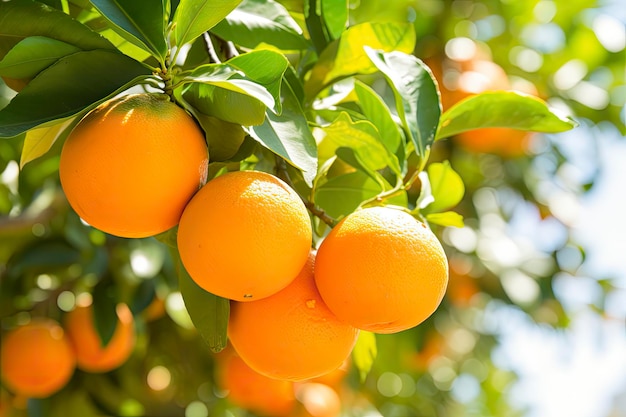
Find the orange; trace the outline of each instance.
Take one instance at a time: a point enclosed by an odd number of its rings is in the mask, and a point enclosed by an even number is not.
[[[306,261],[311,244],[312,234],[310,219],[304,204],[296,192],[280,179],[268,173],[253,171],[239,171],[222,175],[208,182],[193,198],[185,209],[180,221],[177,239],[180,255],[185,268],[196,283],[207,291],[232,300],[245,301],[257,300],[273,294],[285,287],[295,278]]]
[[[339,417],[341,412],[341,401],[337,392],[331,387],[322,383],[312,382],[308,382],[300,384],[296,388],[296,397],[302,406],[298,417]]]
[[[339,367],[350,354],[358,336],[358,330],[351,326],[338,320],[325,304],[316,288],[313,273],[315,255],[312,251],[300,273],[286,288],[271,296],[261,300],[243,303],[239,302],[231,302],[231,313],[228,330],[229,338],[235,350],[248,365],[258,372],[272,378],[297,381],[313,378],[327,373]]]
[[[251,368],[235,353],[231,351],[223,361],[218,362],[218,381],[222,388],[228,391],[227,397],[234,405],[258,414],[275,417],[290,415],[295,405],[294,387],[291,381],[272,379],[258,373]]]
[[[110,234],[122,237],[147,237],[166,231],[177,224],[187,202],[206,180],[208,157],[204,134],[191,116],[163,95],[151,94],[133,94],[110,100],[88,113],[71,132],[63,146],[60,161],[59,171],[62,187],[71,206],[82,219],[94,227]]]
[[[450,59],[444,60],[442,67],[442,73],[441,78],[448,81],[440,84],[443,106],[445,110],[463,99],[486,91],[511,90],[511,84],[506,73],[502,67],[486,58],[477,55],[469,59],[462,61]],[[531,136],[528,132],[509,128],[483,128],[460,133],[454,140],[463,148],[468,151],[478,153],[491,153],[506,157],[513,157],[525,155]]]
[[[113,336],[106,346],[102,346],[101,340],[95,327],[94,316],[92,305],[86,306],[78,306],[66,315],[65,327],[76,353],[78,368],[90,372],[107,372],[120,366],[128,359],[134,347],[136,338],[133,315],[126,304],[118,304],[116,311],[118,319]]]
[[[483,128],[462,132],[457,136],[456,141],[465,149],[472,152],[481,153],[491,153],[506,157],[514,157],[524,155],[527,151],[532,136],[529,132],[525,131],[508,128]]]
[[[34,319],[29,323],[10,331],[4,336],[0,356],[0,370],[3,383],[17,394],[29,397],[41,398],[50,396],[67,384],[73,374],[76,363],[75,355],[62,327],[56,321],[49,319]]]
[[[446,256],[440,243],[429,228],[404,211],[385,207],[372,207],[356,211],[340,221],[323,241],[320,246],[315,267],[315,280],[320,294],[332,312],[340,319],[360,329],[378,333],[395,333],[418,325],[432,314],[439,305],[445,292],[448,279],[448,266]]]

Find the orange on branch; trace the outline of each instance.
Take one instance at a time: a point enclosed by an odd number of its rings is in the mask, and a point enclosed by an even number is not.
[[[448,265],[445,253],[437,238],[428,227],[404,211],[383,207],[373,207],[359,210],[347,216],[335,226],[320,246],[315,267],[315,280],[321,296],[332,312],[340,319],[360,329],[378,333],[395,333],[418,325],[432,314],[440,304],[446,289],[448,278]]]
[[[218,362],[218,381],[221,387],[228,391],[227,398],[234,404],[242,408],[261,415],[275,417],[290,416],[295,405],[294,387],[291,381],[273,379],[256,372],[251,368],[234,352],[219,354],[224,356]]]
[[[339,321],[324,303],[315,285],[313,274],[315,256],[312,252],[300,273],[286,288],[271,296],[261,300],[249,302],[231,302],[231,313],[228,330],[229,338],[235,350],[249,366],[258,372],[273,378],[297,381],[313,378],[330,372],[339,367],[350,354],[358,336],[358,330],[346,323]]]
[[[232,300],[247,301],[257,300],[271,295],[288,285],[297,275],[306,261],[312,240],[312,230],[309,215],[298,194],[280,179],[268,173],[253,171],[239,171],[225,174],[210,181],[196,194],[185,209],[180,222],[177,239],[182,262],[193,280],[206,291]]]
[[[61,155],[59,170],[62,187],[71,206],[83,220],[104,232],[122,237],[148,237],[165,231],[176,225],[188,201],[206,180],[208,156],[204,134],[193,118],[180,107],[167,100],[167,96],[154,94],[132,94],[110,100],[87,114],[72,131],[64,144]]]
[[[135,345],[136,338],[133,315],[126,304],[118,304],[116,309],[117,323],[111,340],[104,347],[95,327],[93,306],[78,306],[67,314],[64,325],[76,353],[77,364],[80,369],[90,372],[107,372],[120,366],[129,358]]]
[[[63,329],[56,321],[49,319],[36,319],[9,332],[4,336],[0,356],[0,372],[5,385],[19,395],[38,398],[47,397],[58,391],[67,384],[73,374],[76,363],[75,355]]]

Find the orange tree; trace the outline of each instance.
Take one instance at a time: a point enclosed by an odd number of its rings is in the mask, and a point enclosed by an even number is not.
[[[471,374],[485,393],[474,398],[481,415],[500,414],[507,408],[504,392],[510,376],[492,363],[489,354],[495,343],[493,333],[473,325],[477,312],[496,299],[519,307],[537,320],[563,326],[567,319],[552,290],[538,279],[556,273],[559,265],[526,271],[524,277],[541,282],[540,295],[530,302],[512,290],[510,275],[523,272],[523,266],[506,264],[471,244],[480,234],[480,219],[507,219],[500,189],[533,206],[547,218],[554,216],[524,173],[542,147],[529,147],[525,156],[472,153],[456,145],[457,134],[487,128],[556,133],[572,129],[577,124],[523,88],[483,91],[442,108],[441,97],[455,71],[436,64],[457,58],[453,41],[477,49],[483,62],[498,61],[510,75],[537,85],[538,97],[562,96],[574,112],[593,118],[587,106],[540,78],[568,62],[567,48],[537,74],[529,74],[529,64],[505,65],[507,48],[525,53],[516,43],[523,35],[499,31],[497,23],[484,34],[489,15],[505,26],[513,16],[532,24],[533,8],[457,1],[450,7],[429,2],[349,2],[345,0],[262,1],[258,0],[45,1],[11,0],[0,4],[0,74],[4,81],[0,125],[1,184],[0,313],[3,334],[44,315],[62,322],[77,305],[92,303],[93,325],[104,349],[117,330],[116,306],[127,304],[135,318],[136,340],[131,356],[120,367],[104,373],[77,369],[66,386],[46,399],[26,399],[7,385],[0,388],[12,415],[99,415],[218,415],[238,406],[215,382],[215,354],[227,346],[230,301],[202,289],[188,263],[201,264],[212,256],[227,268],[271,272],[274,244],[294,249],[287,241],[262,242],[269,229],[286,229],[284,208],[264,205],[257,210],[237,204],[249,190],[228,189],[213,198],[232,194],[232,208],[210,219],[211,202],[183,196],[175,180],[191,165],[190,183],[200,186],[233,171],[259,171],[269,173],[296,198],[288,212],[301,203],[308,213],[312,235],[311,247],[318,248],[340,220],[370,207],[383,206],[406,213],[441,240],[449,260],[451,297],[425,322],[399,334],[378,336],[362,330],[355,345],[345,388],[338,390],[344,415],[361,415],[378,409],[384,415],[454,415],[462,402],[450,390],[457,374]],[[188,262],[180,257],[177,226],[151,237],[106,228],[109,221],[135,225],[172,211],[180,218],[180,199],[192,198],[194,208],[184,227],[197,239],[185,246],[197,252]],[[116,126],[93,123],[94,115],[128,94],[149,94],[184,111],[173,127],[161,128],[165,113],[149,100],[139,109],[127,108],[101,117]],[[91,129],[103,151],[72,147],[72,165],[86,171],[63,171],[64,146]],[[200,131],[205,142],[209,166],[202,165],[204,150],[194,153],[188,136]],[[408,265],[406,251],[392,251],[379,262]],[[610,51],[589,64],[614,69],[616,60]],[[564,156],[544,145],[542,153],[555,156],[554,165],[564,164]],[[227,219],[232,212],[256,215],[250,222]],[[81,210],[91,204],[102,222],[92,221]],[[211,247],[229,249],[222,255],[201,253],[210,240]],[[79,185],[64,197],[64,176]],[[195,154],[191,162],[177,162],[181,149]],[[579,30],[565,16],[558,23],[568,31]],[[138,125],[126,130],[137,114],[143,115]],[[326,262],[323,269],[332,276],[333,264]],[[144,210],[133,219],[135,205]],[[578,42],[586,43],[583,27]],[[385,297],[376,301],[384,311]]]

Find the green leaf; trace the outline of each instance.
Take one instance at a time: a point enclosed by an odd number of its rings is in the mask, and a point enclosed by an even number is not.
[[[318,54],[325,50],[331,40],[329,37],[327,30],[323,22],[321,3],[321,0],[303,0],[303,10],[308,34],[317,53]]]
[[[226,62],[227,65],[243,72],[247,79],[263,86],[272,96],[274,100],[274,110],[279,114],[282,110],[282,106],[280,98],[282,80],[283,76],[289,65],[288,61],[283,54],[268,50],[258,50],[236,56]]]
[[[244,85],[245,80],[238,80],[237,83],[225,84],[229,82],[220,82],[220,85],[229,87],[229,89],[216,87],[217,82],[197,83],[193,83],[183,95],[184,99],[204,115],[216,117],[228,122],[248,126],[261,124],[265,119],[266,105],[256,98],[240,91],[244,91],[241,87],[250,87],[256,88],[254,83],[248,82]],[[239,91],[232,91],[239,88]],[[249,88],[247,92],[252,91]]]
[[[372,366],[377,355],[376,337],[374,333],[364,331],[360,331],[357,341],[352,353],[353,360],[356,367],[359,372],[360,380],[363,384]]]
[[[249,133],[259,143],[284,159],[295,167],[301,170],[306,184],[311,186],[317,173],[317,149],[316,142],[309,128],[307,120],[290,84],[286,83],[283,93],[284,100],[282,113],[278,115],[268,111],[264,123],[260,125],[250,127]]]
[[[438,212],[449,209],[457,205],[463,197],[465,190],[463,181],[459,174],[454,171],[447,160],[442,163],[431,163],[427,169],[431,187],[431,191],[435,201],[428,206],[428,212]]]
[[[194,116],[198,121],[205,132],[208,144],[209,154],[211,162],[215,162],[226,161],[235,156],[243,143],[246,136],[246,133],[240,124],[230,123],[216,117],[212,117],[198,112],[194,112]]]
[[[431,71],[422,61],[415,57],[401,52],[395,52],[386,53],[366,47],[367,54],[374,64],[383,74],[393,89],[396,102],[396,109],[408,136],[411,138],[417,154],[421,159],[425,159],[429,148],[435,139],[441,113],[441,106],[440,95],[437,84]]]
[[[11,78],[20,79],[34,78],[40,72],[64,56],[80,51],[76,46],[57,40],[41,36],[33,36],[24,39],[14,46],[5,56],[0,63],[0,75]]]
[[[179,287],[187,310],[194,325],[204,341],[208,344],[211,351],[216,353],[224,349],[227,344],[227,328],[230,311],[230,307],[229,300],[215,295],[208,292],[196,284],[186,270],[176,249],[171,250],[175,257],[175,261],[179,280]]]
[[[4,56],[14,45],[24,38],[32,36],[43,36],[73,45],[83,50],[104,49],[114,49],[113,45],[103,37],[61,11],[52,8],[43,4],[27,0],[15,0],[7,2],[0,2],[1,27],[0,32],[0,57]]]
[[[62,58],[42,72],[35,78],[4,108],[0,112],[0,137],[12,137],[47,122],[72,116],[84,110],[91,108],[120,91],[150,76],[150,70],[140,63],[117,52],[105,50],[81,51]]]
[[[112,28],[127,40],[147,51],[151,52],[163,62],[167,54],[167,47],[165,35],[165,22],[164,9],[162,0],[145,0],[141,1],[131,0],[89,0],[97,10],[112,24]]]
[[[522,130],[555,133],[566,131],[577,126],[577,122],[567,116],[561,115],[555,110],[548,107],[547,103],[536,97],[515,91],[492,91],[472,96],[458,102],[442,115],[437,139],[449,137],[465,131],[481,128],[502,127]]]
[[[80,253],[65,240],[55,239],[36,240],[32,244],[13,254],[7,265],[7,276],[12,279],[24,279],[28,276],[33,276],[43,273],[52,273],[58,270],[63,270],[80,261]]]
[[[327,31],[332,39],[338,39],[345,29],[348,23],[348,0],[321,0],[322,12],[322,17]]]
[[[374,197],[379,194],[383,190],[379,183],[362,171],[355,171],[349,173],[331,178],[315,189],[313,200],[315,204],[325,210],[326,213],[332,217],[337,218],[347,215],[352,212],[364,201]]]
[[[203,33],[209,30],[228,15],[242,0],[213,0],[209,1],[203,0],[181,0],[175,12],[173,20],[174,28],[175,44],[179,47],[194,40]]]
[[[359,100],[358,103],[365,117],[376,126],[380,134],[380,139],[383,144],[390,153],[397,155],[400,149],[403,153],[402,141],[402,137],[398,129],[398,125],[394,121],[389,109],[383,100],[372,88],[357,80],[355,83],[355,91]]]
[[[322,128],[324,135],[319,144],[318,148],[321,162],[327,160],[337,153],[338,149],[343,148],[347,150],[351,150],[361,166],[366,168],[369,173],[389,167],[396,173],[400,174],[400,169],[398,159],[392,154],[390,154],[381,141],[379,133],[373,124],[368,121],[364,120],[353,122],[347,113],[342,112],[333,123]]]
[[[24,142],[20,160],[20,170],[28,163],[44,155],[49,150],[59,137],[68,132],[70,127],[77,121],[76,118],[70,118],[59,123],[54,124],[50,126],[42,127],[33,129],[27,132]]]
[[[368,57],[364,49],[365,46],[385,51],[399,51],[411,53],[415,47],[416,37],[412,24],[388,23],[379,22],[377,23],[364,23],[353,26],[342,33],[340,38],[334,41],[325,48],[312,70],[311,74],[304,87],[307,100],[312,100],[319,92],[332,83],[340,79],[357,74],[366,74],[375,72],[376,68]]]
[[[281,4],[271,0],[245,0],[222,21],[215,26],[211,31],[224,39],[228,39],[238,45],[248,48],[254,48],[263,43],[269,44],[283,50],[300,50],[307,49],[311,45],[303,35],[302,30],[288,12]]]
[[[115,292],[115,287],[111,281],[107,279],[102,279],[94,288],[92,293],[93,299],[92,309],[94,324],[96,330],[102,347],[106,347],[113,337],[118,321],[116,310],[116,306],[118,301]]]
[[[448,212],[426,214],[426,220],[431,223],[437,224],[443,226],[447,226],[458,227],[460,228],[464,226],[463,218],[460,214],[450,211],[446,211]]]
[[[276,59],[277,53],[269,53],[251,53],[252,56],[234,60],[234,67],[229,63],[203,65],[186,75],[180,80],[181,84],[192,83],[183,94],[184,98],[201,112],[207,115],[218,117],[226,121],[248,126],[261,124],[264,120],[266,107],[273,110],[280,109],[280,78],[287,67],[284,59]],[[258,82],[246,76],[244,70],[249,71]],[[254,68],[254,62],[259,59],[259,68]]]

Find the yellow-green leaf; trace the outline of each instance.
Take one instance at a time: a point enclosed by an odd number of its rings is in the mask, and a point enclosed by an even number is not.
[[[464,226],[463,217],[459,214],[455,212],[451,211],[440,213],[434,213],[426,215],[426,220],[431,223],[437,224],[443,226],[462,227]]]
[[[358,369],[361,382],[363,382],[370,370],[377,355],[376,337],[374,333],[364,331],[360,331],[356,344],[353,350],[352,355],[355,365]]]
[[[431,190],[434,200],[427,208],[429,212],[438,212],[449,209],[457,205],[463,197],[465,190],[463,181],[459,174],[455,172],[447,160],[442,163],[431,163],[427,169],[431,186]]]
[[[42,127],[33,129],[27,132],[24,142],[20,162],[20,170],[28,163],[42,156],[49,151],[52,146],[56,141],[72,123],[75,118],[71,118],[51,126]]]
[[[356,74],[374,73],[377,69],[365,53],[364,46],[368,46],[373,49],[387,51],[399,51],[410,53],[414,50],[416,39],[415,30],[411,24],[389,23],[380,22],[372,23],[368,22],[356,25],[344,31],[339,39],[333,42],[322,52],[318,61],[313,68],[310,77],[305,85],[305,92],[308,99],[313,99],[323,88],[340,79]]]

